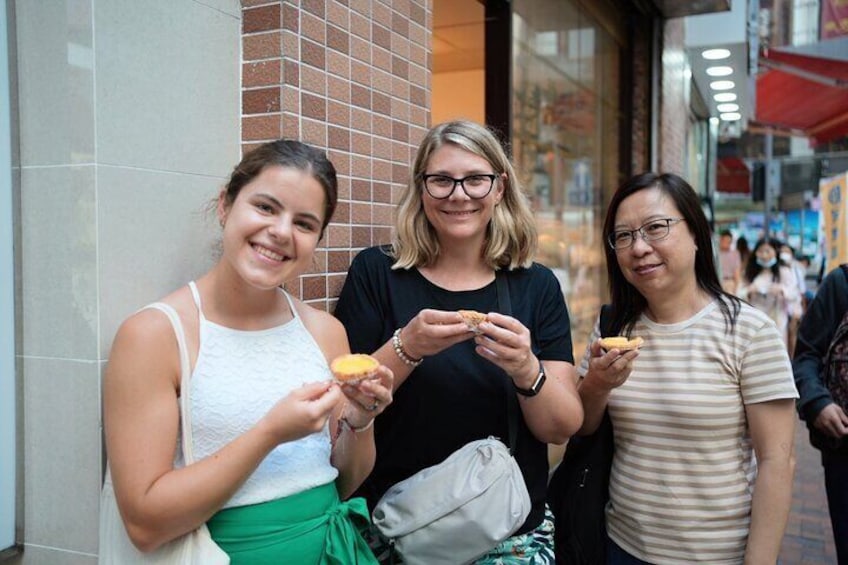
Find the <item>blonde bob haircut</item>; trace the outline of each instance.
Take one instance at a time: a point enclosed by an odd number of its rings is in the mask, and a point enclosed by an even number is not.
[[[534,258],[537,242],[537,231],[529,202],[520,185],[513,167],[497,137],[486,127],[471,121],[459,120],[436,125],[426,134],[418,149],[410,179],[399,203],[397,226],[393,238],[390,254],[395,260],[392,269],[406,269],[433,265],[441,251],[436,231],[426,217],[422,204],[423,178],[430,158],[434,151],[447,144],[452,144],[487,160],[503,185],[502,201],[494,207],[493,216],[487,228],[486,242],[482,254],[486,264],[496,270],[503,268],[510,270],[520,267],[529,267]]]

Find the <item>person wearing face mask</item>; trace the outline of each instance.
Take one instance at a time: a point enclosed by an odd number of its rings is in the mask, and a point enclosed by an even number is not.
[[[730,294],[734,294],[739,283],[740,273],[742,266],[741,257],[739,251],[732,247],[733,235],[729,230],[723,230],[720,235],[718,256],[721,275],[721,279],[722,289]]]
[[[785,243],[780,248],[779,259],[792,270],[793,274],[795,275],[800,294],[803,295],[807,290],[805,281],[806,275],[806,270],[799,260],[796,259],[794,251],[792,247]]]
[[[768,315],[775,322],[788,348],[788,331],[789,313],[800,307],[801,295],[799,291],[795,276],[791,269],[778,258],[777,252],[781,247],[781,242],[772,238],[758,241],[746,266],[737,294],[741,298]]]

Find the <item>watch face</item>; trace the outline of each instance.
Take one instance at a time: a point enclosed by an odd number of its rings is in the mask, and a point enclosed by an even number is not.
[[[538,393],[544,383],[546,379],[546,375],[544,370],[540,370],[537,380],[532,387],[531,391],[532,390],[534,394]]]
[[[543,369],[539,373],[536,380],[532,386],[528,389],[524,389],[516,387],[516,391],[520,394],[524,396],[535,396],[539,392],[543,385],[546,379],[546,375]]]

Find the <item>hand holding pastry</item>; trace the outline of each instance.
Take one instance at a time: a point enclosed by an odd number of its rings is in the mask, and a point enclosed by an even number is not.
[[[589,370],[583,379],[586,386],[598,389],[602,392],[607,393],[614,388],[621,386],[628,379],[633,367],[633,362],[639,354],[639,348],[643,342],[642,338],[638,337],[631,339],[620,336],[597,339],[591,346],[591,357],[589,361]]]
[[[540,368],[539,362],[532,351],[531,345],[530,330],[515,318],[494,312],[488,315],[485,322],[480,322],[475,339],[477,353],[503,369],[513,380],[518,388],[529,388],[537,378]]]
[[[349,354],[340,356],[333,360],[330,366],[335,381],[341,385],[341,389],[347,400],[341,416],[353,429],[363,429],[370,424],[377,415],[383,412],[392,401],[392,389],[393,375],[390,369],[382,365],[373,356],[362,354]]]
[[[423,309],[401,329],[400,337],[402,341],[405,354],[414,359],[419,359],[436,354],[455,344],[466,340],[475,335],[469,331],[469,326],[458,312],[429,309]]]

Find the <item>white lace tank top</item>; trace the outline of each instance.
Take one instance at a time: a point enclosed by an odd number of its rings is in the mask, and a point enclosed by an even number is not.
[[[191,378],[190,393],[194,457],[196,461],[211,455],[255,425],[275,403],[303,384],[332,378],[325,356],[302,322],[289,295],[284,292],[294,319],[282,325],[259,331],[236,330],[208,321],[204,316],[197,287],[192,280],[189,285],[199,312],[200,343],[197,360]],[[297,493],[334,481],[339,473],[330,463],[331,447],[328,424],[322,431],[294,441],[281,444],[271,451],[241,487],[223,507],[227,508],[264,502]]]

